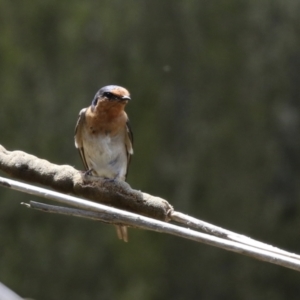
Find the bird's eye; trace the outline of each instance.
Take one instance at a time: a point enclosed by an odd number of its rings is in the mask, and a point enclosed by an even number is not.
[[[115,98],[115,97],[112,93],[108,92],[106,92],[103,94],[106,98],[111,99]]]

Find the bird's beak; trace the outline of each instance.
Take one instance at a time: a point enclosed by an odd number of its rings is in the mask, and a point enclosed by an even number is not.
[[[128,96],[124,96],[120,98],[123,100],[124,100],[128,101],[132,99]]]

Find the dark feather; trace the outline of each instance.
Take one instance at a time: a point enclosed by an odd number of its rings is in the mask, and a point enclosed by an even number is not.
[[[79,115],[75,129],[75,144],[76,148],[78,148],[80,155],[81,158],[85,168],[87,170],[89,169],[88,164],[87,164],[84,152],[84,150],[82,142],[82,127],[84,123],[85,119],[85,115],[86,109],[82,109],[79,114]]]
[[[129,118],[126,123],[126,138],[125,142],[127,157],[127,169],[125,178],[128,174],[128,170],[131,159],[131,157],[133,153],[133,133],[131,129],[130,123],[129,122]]]

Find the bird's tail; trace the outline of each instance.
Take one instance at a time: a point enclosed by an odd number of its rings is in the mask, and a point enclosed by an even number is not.
[[[123,242],[128,242],[128,233],[127,228],[126,226],[116,225],[115,225],[117,233],[119,239],[125,241]]]

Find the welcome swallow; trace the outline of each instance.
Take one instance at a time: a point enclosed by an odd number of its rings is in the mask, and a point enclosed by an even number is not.
[[[128,116],[124,110],[126,105],[131,99],[128,90],[122,87],[114,85],[110,85],[102,88],[97,92],[90,107],[81,109],[75,130],[75,145],[78,149],[82,160],[86,170],[94,176],[102,177],[108,179],[126,180],[130,159],[133,152],[133,135],[130,126]],[[116,226],[118,237],[126,242],[128,241],[127,226]]]

